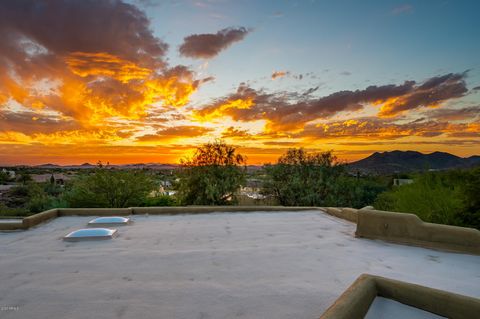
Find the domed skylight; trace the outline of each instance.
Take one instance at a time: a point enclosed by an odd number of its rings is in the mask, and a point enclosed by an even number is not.
[[[110,239],[115,235],[117,231],[116,229],[98,228],[90,228],[86,229],[80,229],[72,232],[66,235],[63,239],[67,241],[93,240]]]
[[[130,218],[121,217],[115,216],[112,216],[108,217],[102,217],[96,218],[92,220],[87,224],[90,226],[96,226],[94,227],[101,226],[117,226],[126,225],[130,223],[131,222]]]

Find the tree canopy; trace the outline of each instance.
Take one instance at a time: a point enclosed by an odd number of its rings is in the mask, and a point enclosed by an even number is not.
[[[156,186],[153,180],[144,171],[118,171],[110,169],[106,167],[99,166],[92,175],[80,176],[73,184],[71,189],[65,194],[65,198],[70,207],[110,207],[119,208],[133,206],[138,206],[144,203],[149,193],[155,190]]]
[[[336,159],[331,152],[315,153],[309,153],[302,148],[297,149],[290,149],[278,159],[277,165],[267,165],[264,167],[266,175],[264,186],[264,193],[268,195],[272,195],[276,197],[281,205],[290,206],[321,206],[331,202],[331,198],[334,192],[336,186],[336,182],[339,178],[343,170],[341,166],[336,163]]]
[[[379,192],[383,191],[384,187],[372,180],[362,180],[348,175],[344,165],[340,164],[331,151],[321,152],[308,152],[302,148],[289,150],[279,158],[277,164],[265,166],[264,194],[274,196],[283,206],[337,206],[362,207],[371,204]]]
[[[239,154],[234,146],[228,145],[223,141],[219,140],[213,142],[204,144],[197,148],[192,158],[183,160],[181,169],[179,173],[179,181],[177,185],[177,197],[182,204],[191,205],[220,205],[231,204],[235,202],[235,193],[245,181],[245,168],[241,166],[246,164],[246,159],[243,155]]]

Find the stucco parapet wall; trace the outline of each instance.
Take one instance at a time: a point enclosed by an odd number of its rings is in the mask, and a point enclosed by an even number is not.
[[[383,277],[366,274],[362,274],[327,310],[319,319],[363,319],[367,313],[370,306],[374,299],[378,296],[386,298],[426,311],[448,318],[457,319],[467,319],[476,318],[480,312],[480,299],[457,294],[450,292],[387,278]]]
[[[23,220],[18,222],[0,222],[0,231],[21,230],[25,230],[41,223],[57,217],[70,216],[126,216],[136,214],[168,215],[181,214],[195,214],[219,212],[233,212],[284,211],[296,211],[317,210],[317,207],[296,207],[274,206],[178,206],[174,207],[144,207],[122,208],[62,208],[49,210],[23,218]]]
[[[111,216],[115,215],[120,216],[126,216],[134,214],[132,208],[62,208],[57,210],[59,211],[59,216]]]
[[[4,222],[0,221],[0,231],[13,231],[27,229],[24,227],[23,220],[19,220],[18,222]]]
[[[58,217],[58,209],[52,209],[36,214],[23,218],[22,223],[24,229],[27,229],[34,226],[51,219]]]
[[[476,229],[446,225],[428,223],[424,222],[414,214],[401,213],[373,210],[357,210],[358,219],[356,232],[356,236],[373,239],[379,239],[396,243],[412,245],[449,251],[480,255],[480,231]]]
[[[357,223],[357,212],[358,210],[353,208],[339,207],[321,207],[320,209],[333,216],[350,221],[354,223]]]
[[[278,211],[296,211],[317,210],[317,207],[296,207],[274,206],[175,206],[171,207],[132,207],[133,214],[167,214],[165,215],[174,214],[199,214],[203,213],[226,212],[256,212],[260,211],[264,212],[269,211],[273,212]]]

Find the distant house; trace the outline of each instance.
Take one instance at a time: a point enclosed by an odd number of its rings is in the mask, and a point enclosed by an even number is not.
[[[394,179],[393,182],[393,186],[399,186],[411,184],[413,183],[413,180],[411,179]]]
[[[246,184],[246,185],[241,188],[241,192],[252,193],[258,193],[261,191],[263,183],[261,180],[252,178],[251,179],[247,179]]]
[[[247,179],[246,184],[245,186],[241,187],[239,194],[250,198],[258,200],[259,199],[265,199],[265,196],[261,194],[263,183],[260,179]]]

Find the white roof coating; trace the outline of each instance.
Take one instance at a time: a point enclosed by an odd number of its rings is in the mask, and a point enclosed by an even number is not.
[[[389,299],[381,297],[376,297],[372,303],[364,319],[431,319],[446,319],[445,317],[441,316],[413,307],[403,304],[394,300]]]
[[[457,254],[363,239],[353,238],[356,225],[317,211],[306,212],[250,213],[224,213],[193,215],[155,216],[135,216],[135,226],[122,228],[114,241],[66,242],[61,240],[63,235],[86,224],[92,217],[61,217],[24,232],[0,233],[0,305],[18,307],[0,314],[2,318],[144,318],[207,319],[241,318],[284,319],[288,318],[307,319],[317,318],[363,273],[383,276],[480,298],[480,256]]]

